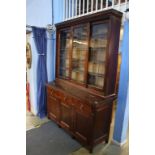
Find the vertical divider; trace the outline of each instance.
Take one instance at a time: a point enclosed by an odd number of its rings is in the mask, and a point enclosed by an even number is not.
[[[85,5],[85,0],[83,0],[83,13],[84,15]]]
[[[100,4],[101,2],[100,6],[101,4],[100,9],[103,9],[103,0],[101,0]]]
[[[108,8],[108,0],[106,0],[106,8]]]
[[[64,9],[63,7],[64,12],[63,16],[64,15],[63,19],[65,20],[66,18],[66,0],[63,1],[63,5]]]
[[[78,15],[82,14],[81,13],[81,0],[79,0],[79,14]]]
[[[75,0],[75,18],[77,15],[77,0]]]
[[[88,14],[89,6],[89,0],[87,0],[87,12]]]
[[[91,0],[91,13],[93,10],[93,1],[95,0]]]
[[[74,7],[74,1],[76,0],[72,0],[72,19],[74,16],[74,10],[75,12]]]
[[[112,7],[114,7],[114,1],[116,0],[112,0]]]
[[[69,13],[68,18],[70,18],[71,14],[71,0],[67,0],[69,1],[68,8]]]
[[[69,69],[69,79],[71,79],[72,63],[72,55],[73,51],[72,53],[73,49],[73,25],[70,30],[70,45],[69,58],[69,66],[70,64]]]
[[[89,63],[88,65],[89,61],[89,54],[90,40],[90,23],[87,23],[87,48],[85,62],[85,86],[88,87],[88,67]]]
[[[66,0],[66,19],[68,19],[68,0]]]
[[[120,10],[120,6],[121,0],[118,0],[118,5]]]
[[[98,9],[98,0],[96,0],[96,12]]]

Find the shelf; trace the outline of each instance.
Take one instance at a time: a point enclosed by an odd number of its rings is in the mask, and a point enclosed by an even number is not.
[[[66,40],[70,40],[70,36],[69,38],[65,37],[61,37],[61,39],[60,37],[61,41]]]
[[[71,82],[72,81],[82,84],[86,84],[84,82],[71,78]]]
[[[77,61],[85,61],[85,59],[82,59],[72,58],[72,62]]]
[[[83,73],[84,71],[85,70],[73,69],[72,72],[78,72]]]
[[[91,38],[96,38],[96,37],[100,39],[102,38],[106,38],[107,41],[107,38],[108,34],[106,33],[102,34],[96,34],[91,36]]]
[[[73,45],[73,51],[74,49],[73,53],[74,52],[76,48],[77,49],[87,50],[87,47],[80,47],[80,48],[76,46]],[[77,51],[80,52],[82,51]]]
[[[92,76],[96,76],[104,78],[105,75],[103,74],[98,73],[88,72],[88,75]]]
[[[61,68],[60,66],[60,70],[69,70],[69,68]]]
[[[89,63],[102,64],[106,63],[104,62],[106,61],[94,60],[90,60]]]
[[[103,87],[104,86],[100,86],[88,84],[88,86],[93,88],[102,89]]]
[[[106,45],[105,47],[92,47],[91,46],[90,51],[98,50],[96,51],[107,52],[103,50],[107,49],[106,48]]]
[[[69,76],[63,76],[59,75],[60,78],[65,79],[69,79]]]
[[[70,48],[66,48],[62,49],[60,47],[60,51],[64,51],[69,49]]]
[[[64,54],[60,54],[60,59],[64,59],[65,57],[65,59],[69,59],[69,55],[64,55],[66,54],[62,55]],[[65,61],[66,60],[64,60],[64,61]]]

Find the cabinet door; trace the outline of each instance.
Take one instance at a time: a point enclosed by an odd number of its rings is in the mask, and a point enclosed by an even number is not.
[[[71,106],[66,104],[62,102],[61,101],[60,105],[61,119],[60,117],[61,121],[60,121],[62,126],[65,128],[70,130],[72,126],[72,110]]]
[[[59,100],[51,96],[47,98],[49,99],[48,100],[47,104],[48,108],[47,107],[48,112],[48,116],[53,119],[57,121],[59,120],[60,116],[60,107]]]
[[[70,46],[71,40],[71,34],[70,29],[65,29],[67,30],[62,30],[60,33],[60,43],[59,56],[59,60],[58,58],[59,62],[59,75],[57,75],[61,78],[68,79],[69,77],[69,69],[70,63],[69,59],[70,55],[70,51],[71,45]]]
[[[82,25],[78,26],[77,26],[73,28],[73,40],[72,57],[72,61],[71,65],[72,63],[71,80],[72,80],[79,83],[84,84],[86,79],[85,78],[85,74],[86,70],[85,65],[86,67],[86,55],[88,48],[88,32],[87,28],[88,30],[87,24]]]
[[[90,43],[89,57],[88,70],[88,86],[91,87],[101,89],[103,89],[104,84],[105,68],[106,57],[106,53],[108,42],[108,23],[106,22],[98,22],[96,23],[92,23],[91,26]]]
[[[81,111],[76,111],[75,114],[75,118],[74,127],[75,133],[79,140],[85,143],[86,144],[88,143],[89,139],[91,137],[90,133],[91,135],[91,128],[92,130],[91,126],[92,122],[91,124],[92,121],[91,116],[86,115],[80,112]]]

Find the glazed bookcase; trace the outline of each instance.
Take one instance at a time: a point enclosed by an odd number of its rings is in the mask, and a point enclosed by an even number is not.
[[[57,32],[56,35],[56,80],[47,84],[47,103],[48,117],[56,122],[61,127],[68,131],[72,136],[78,140],[87,148],[92,152],[93,147],[97,144],[103,141],[109,142],[108,141],[112,110],[112,102],[116,99],[115,88],[117,68],[117,62],[121,21],[122,13],[114,10],[106,10],[108,11],[101,12],[71,20],[60,23],[56,25]]]

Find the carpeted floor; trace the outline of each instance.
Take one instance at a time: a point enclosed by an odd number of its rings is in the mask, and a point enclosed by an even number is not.
[[[32,129],[26,132],[26,155],[68,155],[73,152],[81,148],[81,146],[77,141],[73,139],[62,129],[57,126],[54,122],[51,121],[44,124],[40,127],[38,128]]]

